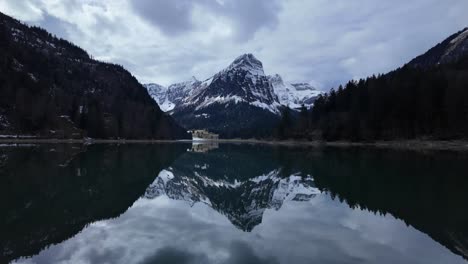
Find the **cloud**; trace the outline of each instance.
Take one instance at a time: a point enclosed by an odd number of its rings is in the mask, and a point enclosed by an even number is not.
[[[158,28],[167,35],[174,36],[189,32],[193,30],[197,27],[197,31],[205,31],[216,25],[207,24],[205,20],[212,21],[212,19],[228,21],[225,30],[230,31],[230,26],[234,30],[233,35],[236,40],[243,42],[251,39],[256,32],[263,27],[274,28],[278,22],[277,15],[280,10],[278,0],[220,0],[216,1],[210,0],[180,0],[176,1],[168,0],[141,0],[131,2],[135,11]]]
[[[168,35],[175,35],[184,33],[192,29],[191,13],[193,6],[193,2],[190,0],[180,0],[176,1],[170,0],[142,0],[138,1],[132,1],[133,8],[146,19],[155,25]]]
[[[285,202],[280,210],[266,210],[261,224],[255,227],[252,232],[244,232],[233,226],[226,216],[221,214],[207,205],[199,203],[191,206],[190,202],[172,200],[165,196],[149,199],[142,198],[118,218],[99,221],[91,224],[73,237],[61,243],[48,247],[32,258],[17,260],[18,264],[41,263],[138,263],[144,264],[155,263],[219,263],[224,264],[239,263],[254,264],[273,263],[358,263],[463,263],[464,260],[424,234],[389,215],[383,216],[362,209],[353,209],[323,193],[308,202]]]
[[[0,11],[5,13],[14,15],[18,19],[29,21],[37,21],[42,19],[42,12],[35,4],[36,1],[25,0],[23,1],[0,1]]]
[[[183,264],[199,264],[208,263],[207,259],[203,255],[199,255],[181,250],[176,248],[168,247],[164,247],[156,252],[155,254],[144,259],[140,264],[170,264],[174,263]]]
[[[468,0],[441,1],[437,0],[398,0],[392,1],[356,0],[314,1],[298,0],[285,1],[271,0],[154,0],[98,0],[2,0],[0,4],[0,10],[30,23],[40,25],[60,36],[68,39],[85,49],[97,59],[121,64],[129,70],[142,82],[155,82],[167,85],[188,79],[192,76],[202,79],[208,78],[226,66],[241,53],[254,53],[263,63],[267,74],[280,73],[286,81],[310,81],[327,90],[353,78],[362,78],[373,74],[384,73],[397,68],[459,30],[468,26],[468,18],[465,13],[468,8]]]

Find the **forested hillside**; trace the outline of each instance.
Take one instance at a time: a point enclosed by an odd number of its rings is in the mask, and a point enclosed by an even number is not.
[[[187,133],[162,112],[143,86],[128,72],[121,66],[99,62],[90,57],[84,50],[65,40],[59,39],[42,29],[25,25],[14,19],[0,13],[0,135],[25,135],[52,138],[79,138],[87,136],[97,138],[167,139],[185,137]]]
[[[413,139],[468,139],[468,53],[465,31],[451,37],[415,60],[401,68],[384,75],[374,76],[357,81],[351,81],[344,86],[318,97],[312,110],[308,112],[304,109],[294,127],[288,131],[290,137],[314,139],[363,141],[368,140]]]

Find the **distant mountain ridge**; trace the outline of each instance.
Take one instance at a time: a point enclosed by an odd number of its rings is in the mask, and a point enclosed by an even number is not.
[[[81,138],[86,136],[96,138],[163,139],[187,138],[186,131],[176,124],[170,116],[165,115],[151,98],[145,88],[127,71],[123,67],[94,60],[82,49],[65,40],[59,39],[42,29],[25,25],[12,18],[0,13],[0,104],[0,135],[4,137],[11,135],[27,135],[31,137],[58,138]]]
[[[232,100],[236,101],[246,97],[245,101],[249,102],[253,105],[278,113],[278,104],[284,106],[288,106],[293,109],[298,109],[303,105],[309,108],[312,106],[314,101],[321,92],[308,83],[288,83],[283,81],[282,77],[278,74],[270,76],[265,75],[262,62],[260,61],[251,54],[244,54],[235,59],[229,66],[204,82],[199,81],[194,77],[188,81],[171,85],[167,87],[154,83],[144,84],[149,91],[155,101],[157,101],[163,111],[167,112],[172,111],[175,107],[184,103],[190,104],[190,91],[199,90],[204,83],[204,89],[215,79],[239,70],[247,72],[246,78],[251,80],[245,82],[245,94],[241,93],[239,97],[219,98],[211,98],[205,99],[209,104],[214,100],[228,101]],[[263,81],[268,87],[258,87],[257,80]],[[156,87],[160,87],[157,92],[152,92]],[[273,89],[267,85],[268,80]],[[203,94],[199,94],[198,97],[203,97]],[[267,80],[262,80],[265,76]]]
[[[290,83],[284,82],[282,78],[278,73],[272,76],[267,76],[272,85],[275,93],[278,97],[280,104],[287,106],[293,109],[299,109],[302,105],[308,108],[312,107],[315,100],[322,92],[318,90],[309,83]]]
[[[264,71],[262,62],[251,54],[243,54],[235,59],[230,65],[205,81],[200,81],[193,77],[190,81],[171,85],[167,88],[158,88],[162,86],[155,84],[146,84],[147,88],[164,111],[168,111],[179,123],[188,129],[207,129],[220,134],[224,137],[259,137],[271,136],[281,117],[281,113],[288,107],[298,109],[303,105],[310,107],[316,98],[321,93],[309,84],[305,83],[291,84],[284,82],[279,75],[267,76]],[[154,87],[158,87],[157,92],[151,92]]]
[[[146,190],[144,197],[148,199],[153,199],[160,196],[165,195],[172,199],[186,201],[192,206],[196,203],[203,203],[215,209],[224,215],[236,226],[244,231],[250,232],[254,227],[262,222],[263,214],[266,209],[270,209],[279,210],[285,201],[309,201],[321,193],[319,189],[314,186],[314,180],[310,177],[302,177],[299,175],[294,175],[284,178],[279,175],[280,171],[276,170],[242,182],[238,181],[231,183],[225,181],[215,180],[205,175],[200,174],[196,172],[192,175],[185,175],[176,170],[168,169],[160,172],[158,176],[150,186]]]

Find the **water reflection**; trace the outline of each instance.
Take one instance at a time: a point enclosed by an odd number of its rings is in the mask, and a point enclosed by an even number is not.
[[[72,146],[35,147],[30,149],[0,148],[0,165],[3,224],[0,231],[0,242],[3,262],[15,259],[21,263],[465,263],[468,233],[465,224],[468,220],[464,205],[468,183],[464,173],[468,167],[466,156],[439,153],[433,154],[355,149],[313,149],[244,145],[196,146],[197,152],[191,145],[92,146],[87,148]],[[32,255],[32,258],[17,258]]]
[[[19,257],[36,254],[43,248],[70,238],[90,223],[98,220],[117,217],[123,213],[139,198],[146,188],[154,179],[154,175],[174,161],[175,157],[183,152],[182,146],[123,146],[101,145],[88,147],[81,145],[45,145],[47,146],[23,148],[0,147],[0,196],[1,220],[0,231],[0,264]]]
[[[216,141],[204,141],[200,142],[194,141],[192,144],[192,148],[188,151],[195,152],[204,153],[209,151],[212,150],[219,148],[219,143]]]

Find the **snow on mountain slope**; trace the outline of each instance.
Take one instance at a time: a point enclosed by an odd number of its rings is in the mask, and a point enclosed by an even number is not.
[[[166,112],[170,111],[174,109],[175,105],[168,97],[168,89],[165,87],[161,85],[153,83],[149,83],[151,84],[146,84],[144,85],[146,89],[147,89],[149,94],[157,103],[161,109],[162,111]]]
[[[253,54],[245,54],[236,58],[230,65],[207,80],[202,82],[193,77],[191,80],[170,85],[168,88],[155,84],[146,84],[151,96],[158,102],[163,111],[170,111],[176,108],[180,108],[193,107],[199,110],[215,104],[226,104],[224,105],[243,103],[266,110],[278,116],[281,106],[288,106],[293,109],[297,109],[304,105],[311,108],[316,97],[322,93],[308,83],[290,83],[284,82],[280,75],[266,76],[263,68],[263,64]]]
[[[279,210],[285,202],[294,201],[308,201],[321,193],[319,189],[315,187],[313,178],[309,176],[303,177],[299,174],[294,174],[288,177],[280,177],[281,170],[277,169],[263,175],[244,181],[239,181],[227,182],[224,180],[215,180],[205,175],[195,172],[189,175],[182,174],[180,171],[170,168],[160,172],[158,176],[150,186],[146,190],[144,197],[148,199],[153,199],[160,196],[165,195],[171,199],[186,201],[192,206],[196,203],[203,203],[214,208],[224,215],[235,225],[245,231],[250,231],[257,225],[261,223],[265,209]],[[219,193],[224,193],[220,197]]]
[[[320,92],[307,83],[299,83],[295,84],[285,83],[279,75],[269,76],[265,74],[262,62],[251,54],[245,54],[238,57],[224,69],[220,71],[205,81],[200,81],[195,78],[185,82],[170,85],[165,94],[161,88],[155,93],[158,101],[164,111],[168,111],[185,129],[205,129],[218,134],[223,138],[248,138],[269,136],[277,126],[281,118],[281,114],[287,106],[297,110],[303,105],[310,107]],[[169,108],[163,105],[171,103]]]
[[[228,67],[216,74],[205,82],[205,85],[198,86],[187,98],[183,103],[183,107],[188,107],[193,106],[197,109],[202,109],[213,104],[246,103],[256,107],[265,109],[275,114],[279,114],[279,109],[280,105],[276,95],[264,72],[262,63],[251,54],[245,54],[235,59]]]
[[[180,105],[184,103],[200,88],[204,86],[204,83],[198,80],[194,77],[193,76],[190,80],[170,85],[168,88],[167,95],[169,99],[170,100],[176,104],[176,106]]]
[[[303,105],[310,108],[315,100],[322,92],[318,90],[312,86],[308,83],[295,83],[295,84],[284,82],[282,78],[278,73],[272,76],[268,76],[268,78],[271,83],[273,87],[274,91],[278,97],[279,101],[282,105],[288,106],[293,109],[298,109]]]

